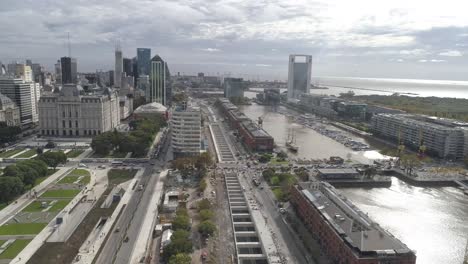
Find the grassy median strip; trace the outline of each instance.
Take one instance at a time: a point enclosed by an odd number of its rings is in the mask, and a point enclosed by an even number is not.
[[[0,226],[0,235],[30,235],[37,234],[48,224],[44,223],[13,223],[11,224],[6,224],[2,226]]]
[[[70,151],[66,154],[67,158],[75,158],[77,157],[84,152],[84,150],[76,149]]]
[[[72,200],[68,199],[63,199],[65,200],[57,200],[48,211],[49,212],[55,212],[60,211],[68,205],[68,203]],[[30,204],[25,208],[24,207],[23,212],[40,212],[46,208],[42,207],[42,202],[38,201],[34,201],[34,202]]]
[[[17,156],[16,158],[29,158],[37,154],[37,150],[35,149],[31,149]]]
[[[1,255],[0,253],[0,259],[12,259],[16,257],[30,242],[31,240],[16,239]]]
[[[91,173],[87,170],[83,169],[74,169],[74,170],[70,172],[68,176],[89,176],[90,174]]]
[[[14,155],[24,150],[24,148],[16,148],[18,149],[14,149],[4,152],[0,153],[0,158],[6,158]]]
[[[76,196],[80,191],[81,190],[68,189],[64,189],[62,190],[52,190],[46,191],[42,196],[41,194],[41,198],[72,198]]]
[[[67,176],[63,178],[57,183],[62,184],[67,184],[76,182],[78,180],[79,176]]]

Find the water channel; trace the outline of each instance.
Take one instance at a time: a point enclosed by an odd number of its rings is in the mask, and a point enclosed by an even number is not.
[[[462,191],[454,187],[434,188],[428,188],[414,187],[392,177],[392,186],[388,188],[350,188],[341,190],[350,199],[364,212],[368,212],[369,216],[411,248],[417,252],[417,264],[462,264],[468,237],[468,196],[464,195]],[[335,141],[311,129],[296,123],[285,115],[278,112],[270,106],[264,106],[254,104],[239,107],[246,115],[254,120],[261,116],[263,117],[263,128],[274,137],[276,145],[283,147],[291,127],[294,129],[299,150],[296,154],[298,158],[315,159],[321,159],[333,156],[349,157],[357,161],[370,163],[374,159],[382,158],[377,150],[361,151],[354,151]],[[364,142],[364,139],[358,139]]]

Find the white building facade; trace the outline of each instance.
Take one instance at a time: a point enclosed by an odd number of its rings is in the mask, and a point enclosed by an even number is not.
[[[45,136],[70,136],[77,137],[81,136],[88,137],[98,135],[104,132],[114,130],[120,123],[119,97],[117,92],[111,89],[105,89],[99,93],[89,94],[85,94],[79,85],[64,85],[61,91],[50,95],[42,96],[39,102],[39,119],[40,133]]]
[[[197,107],[188,107],[185,105],[180,106],[176,106],[171,109],[170,116],[170,121],[172,137],[172,144],[174,156],[191,156],[200,154],[201,146],[201,110]]]
[[[38,114],[37,103],[40,97],[40,85],[32,82],[27,82],[23,79],[5,76],[1,76],[0,79],[0,93],[1,93],[9,98],[18,106],[20,110],[20,114],[21,126],[28,126],[34,124],[38,122]]]

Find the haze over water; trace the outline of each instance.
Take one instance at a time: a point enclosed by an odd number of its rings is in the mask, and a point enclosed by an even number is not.
[[[461,190],[452,187],[438,188],[423,188],[411,186],[395,178],[392,178],[392,186],[388,188],[378,188],[370,189],[358,188],[340,189],[363,211],[369,213],[370,217],[406,244],[412,249],[417,251],[417,264],[462,264],[463,257],[468,237],[468,198]],[[278,146],[283,147],[290,127],[294,128],[299,150],[297,157],[304,158],[327,158],[333,154],[345,158],[351,152],[352,159],[365,162],[369,156],[377,153],[372,151],[362,152],[354,152],[343,145],[310,129],[295,123],[282,114],[275,113],[272,107],[253,104],[249,106],[241,106],[240,110],[255,121],[260,115],[264,117],[263,128],[275,138],[275,142]],[[246,92],[246,96],[251,97],[256,94]]]

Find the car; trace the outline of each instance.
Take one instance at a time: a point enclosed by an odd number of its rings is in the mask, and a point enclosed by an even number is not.
[[[85,164],[81,163],[77,166],[84,168],[85,168],[89,167]]]
[[[120,228],[118,226],[115,230],[115,234],[116,233],[120,232]]]
[[[104,165],[99,165],[98,168],[100,169],[104,169],[107,167]]]

